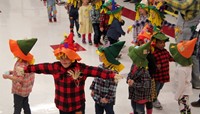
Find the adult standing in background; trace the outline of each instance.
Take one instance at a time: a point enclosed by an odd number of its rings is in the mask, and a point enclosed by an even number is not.
[[[200,20],[200,0],[164,0],[164,1],[168,3],[168,5],[172,7],[174,9],[179,11],[177,22],[177,28],[180,30],[178,31],[180,32],[176,33],[177,37],[176,41],[179,42],[183,40],[190,40],[193,36],[195,32],[195,29]],[[200,62],[199,56],[197,59],[197,56],[193,55],[192,57],[193,61],[192,74],[192,85],[194,89],[200,89],[200,75],[199,60]],[[200,107],[200,102],[196,101],[198,102],[194,102],[190,104],[192,104],[192,106],[196,106]],[[199,45],[200,40],[198,37],[197,45],[198,43]],[[200,101],[200,99],[198,100]]]

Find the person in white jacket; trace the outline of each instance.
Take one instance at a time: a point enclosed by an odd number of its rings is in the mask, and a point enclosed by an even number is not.
[[[189,95],[193,94],[192,93],[192,85],[191,81],[192,75],[192,56],[197,38],[194,38],[194,39],[186,41],[183,41],[177,44],[173,43],[170,44],[169,48],[170,52],[172,55],[177,64],[175,72],[177,88],[176,89],[175,96],[175,100],[179,101],[178,102],[180,113],[181,114],[191,114],[191,109],[189,103],[190,105],[189,99]]]

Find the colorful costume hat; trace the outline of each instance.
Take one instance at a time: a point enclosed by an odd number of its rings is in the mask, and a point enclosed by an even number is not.
[[[191,57],[194,50],[195,45],[197,40],[197,38],[195,38],[193,39],[188,41],[184,41],[177,44],[173,43],[170,43],[169,49],[171,54],[172,54],[173,57],[176,62],[183,66],[187,66],[192,64],[192,59]]]
[[[145,43],[146,42],[150,41],[151,38],[153,34],[153,30],[151,26],[150,28],[150,25],[146,24],[139,34],[138,33],[137,41],[141,41]]]
[[[74,46],[74,42],[73,38],[74,34],[72,33],[70,33],[67,38],[65,35],[65,39],[59,46],[58,44],[56,48],[54,48],[54,54],[57,58],[59,61],[61,55],[62,57],[63,55],[62,56],[63,52],[70,60],[75,61],[75,60],[80,61],[81,59],[81,57],[75,52],[78,51],[76,47]]]
[[[121,63],[117,60],[116,59],[118,56],[125,43],[125,41],[119,41],[121,42],[117,42],[113,44],[108,47],[99,47],[97,51],[97,53],[101,56],[103,54],[105,55],[105,59],[102,61],[106,67],[112,66],[116,71],[120,72],[124,67]]]
[[[113,0],[105,0],[104,5],[103,3],[102,8],[105,8],[111,5],[112,4],[116,5],[116,2]]]
[[[153,25],[161,27],[163,21],[165,17],[163,13],[162,13],[154,6],[149,6],[150,14],[150,15],[148,19],[151,23]]]
[[[35,44],[37,40],[36,38],[31,38],[33,39],[16,40],[14,40],[10,39],[9,42],[10,49],[14,56],[15,56],[30,63],[33,61],[33,55],[29,53],[31,49],[32,49]]]
[[[136,3],[135,8],[136,13],[135,20],[140,20],[140,17],[139,8],[141,8],[147,11],[148,13],[148,4],[146,0],[142,0],[140,3]]]
[[[150,50],[150,42],[147,43],[140,46],[131,46],[129,47],[129,51],[128,56],[130,57],[134,64],[135,64],[139,67],[144,67],[144,68],[148,67],[148,60],[146,58],[148,54],[148,50]]]
[[[152,37],[152,39],[156,39],[167,42],[168,40],[169,42],[169,37],[168,37],[164,34],[162,32],[159,32],[155,33]]]

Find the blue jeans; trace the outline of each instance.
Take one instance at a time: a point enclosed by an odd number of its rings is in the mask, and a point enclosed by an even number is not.
[[[52,6],[47,5],[48,18],[51,19],[52,18],[56,18],[56,13],[57,9],[56,11],[56,5],[50,5]]]
[[[114,114],[113,105],[113,103],[108,103],[104,105],[102,105],[95,103],[95,110],[96,114],[104,114],[104,109],[106,113],[107,114]]]
[[[31,114],[30,106],[29,105],[28,101],[28,97],[23,97],[16,94],[13,95],[14,99],[14,114],[21,114],[22,107],[24,111],[24,114]]]
[[[156,90],[157,96],[157,98],[159,94],[161,89],[163,88],[164,84],[165,83],[161,83],[157,81],[155,81]],[[156,98],[155,100],[157,100]]]
[[[132,100],[131,101],[131,105],[133,109],[134,114],[145,114],[145,108],[144,110],[145,104],[139,104],[136,102]]]

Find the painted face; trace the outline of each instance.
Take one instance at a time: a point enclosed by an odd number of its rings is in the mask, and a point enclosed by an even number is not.
[[[160,40],[156,40],[156,47],[162,50],[163,48],[164,50],[165,45],[165,41]]]
[[[61,57],[60,56],[60,61],[62,65],[64,68],[68,68],[72,63],[72,61],[67,57],[63,57],[65,56]]]

